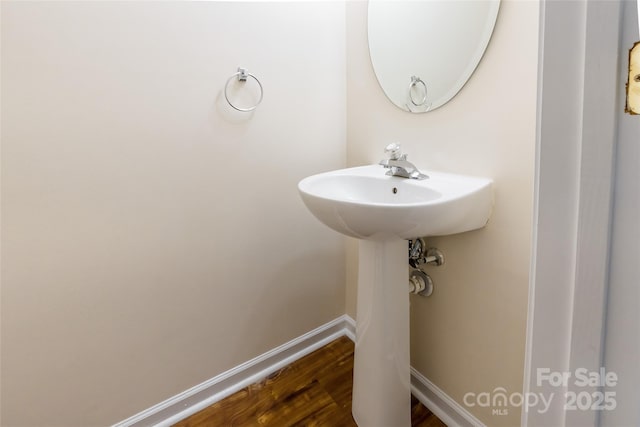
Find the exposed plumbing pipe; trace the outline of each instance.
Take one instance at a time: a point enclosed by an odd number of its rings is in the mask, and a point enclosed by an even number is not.
[[[436,248],[427,248],[424,239],[420,238],[409,240],[409,264],[414,268],[420,268],[421,265],[432,264],[439,266],[443,265],[445,261],[444,254]]]
[[[409,292],[415,294],[422,296],[429,296],[432,294],[434,286],[433,287],[433,282],[429,275],[418,269],[414,269],[410,274],[409,283]]]
[[[425,296],[431,296],[434,287],[433,282],[429,275],[424,272],[419,268],[423,265],[432,264],[439,266],[443,265],[445,261],[443,253],[436,248],[427,248],[424,239],[418,238],[409,240],[409,265],[415,269],[411,272],[409,280],[409,293]]]

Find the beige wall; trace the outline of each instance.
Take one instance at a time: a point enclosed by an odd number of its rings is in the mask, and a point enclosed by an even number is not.
[[[106,425],[122,419],[251,358],[344,313],[344,251],[341,237],[318,223],[301,204],[294,187],[302,176],[345,166],[345,145],[349,165],[377,163],[387,142],[399,141],[419,167],[494,178],[496,209],[485,230],[428,240],[447,254],[447,265],[428,269],[437,287],[431,299],[412,298],[412,365],[459,402],[466,392],[492,391],[496,386],[521,391],[533,188],[538,3],[503,1],[497,27],[486,55],[472,79],[452,102],[429,114],[413,115],[400,111],[386,99],[371,70],[366,41],[366,2],[347,2],[347,85],[345,81],[345,29],[343,3],[296,3],[2,2],[2,425]],[[225,103],[220,89],[239,64],[250,68],[265,85],[265,101],[252,116],[233,112]],[[355,317],[357,243],[350,239],[347,246],[347,313]],[[492,416],[489,410],[469,409],[488,425],[519,425],[518,409],[511,408],[509,416]]]
[[[297,195],[297,180],[312,173],[345,166],[345,102],[344,3],[115,2],[2,2],[2,426],[98,426],[117,422],[304,333],[344,313],[344,253],[342,237],[329,231],[307,212]],[[254,114],[234,114],[221,95],[222,86],[238,65],[249,67],[264,84],[264,101]]]
[[[347,117],[348,164],[353,165],[373,163],[382,159],[384,145],[397,140],[419,168],[490,177],[495,180],[495,209],[487,227],[481,230],[452,236],[426,239],[428,243],[441,249],[446,254],[446,266],[426,268],[436,284],[434,293],[430,298],[412,297],[412,365],[459,403],[467,392],[491,392],[497,387],[505,387],[509,393],[522,390],[534,177],[538,25],[538,2],[503,1],[493,37],[485,56],[469,82],[451,102],[430,113],[413,115],[402,111],[389,102],[378,85],[368,56],[366,18],[366,2],[349,2],[347,8]],[[357,244],[351,240],[348,245],[348,268],[347,313],[355,315],[355,285],[357,273]],[[490,408],[468,408],[488,426],[520,425],[519,408],[510,408],[507,416],[492,416]]]

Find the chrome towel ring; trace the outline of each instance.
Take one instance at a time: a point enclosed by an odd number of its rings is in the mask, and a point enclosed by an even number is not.
[[[424,81],[419,78],[420,77],[415,76],[411,76],[411,81],[409,85],[409,98],[412,104],[417,107],[425,105],[427,98],[427,87]],[[413,96],[412,89],[419,84],[423,85],[424,91],[424,95],[422,99],[418,102],[415,101]]]
[[[238,67],[238,71],[231,76],[227,81],[225,85],[224,92],[225,98],[231,107],[238,111],[245,112],[249,112],[255,110],[262,101],[263,97],[263,88],[261,83],[253,74],[249,73],[246,68]],[[247,108],[241,108],[233,104],[229,98],[228,93],[228,87],[232,80],[237,77],[238,81],[242,82],[246,82],[247,78],[250,77],[255,80],[258,85],[260,89],[260,96],[257,102],[254,106]]]

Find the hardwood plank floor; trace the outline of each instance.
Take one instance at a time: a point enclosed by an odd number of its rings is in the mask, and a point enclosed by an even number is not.
[[[357,427],[351,415],[351,398],[354,344],[346,337],[341,337],[275,373],[261,382],[251,385],[174,425],[174,427],[194,427],[198,426],[229,427]],[[447,426],[412,396],[411,409],[412,427],[445,427]]]

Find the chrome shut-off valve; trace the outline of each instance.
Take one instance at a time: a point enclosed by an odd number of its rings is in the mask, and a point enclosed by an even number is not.
[[[444,265],[445,260],[444,255],[438,248],[427,248],[424,239],[420,238],[409,240],[409,265],[414,268],[419,268],[424,265],[430,264],[438,266]]]
[[[431,295],[434,289],[434,285],[433,281],[429,275],[420,268],[428,264],[439,266],[444,264],[444,254],[436,248],[427,248],[424,239],[419,238],[409,240],[409,263],[412,268],[409,280],[409,293],[427,297]]]

